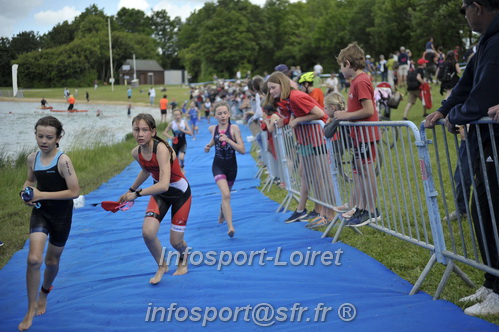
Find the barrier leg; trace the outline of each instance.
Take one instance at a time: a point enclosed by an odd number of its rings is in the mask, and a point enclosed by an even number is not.
[[[426,277],[436,261],[436,257],[435,253],[433,253],[423,271],[414,285],[409,294],[409,295],[413,295],[417,293],[419,290]]]
[[[476,288],[476,286],[474,282],[456,265],[454,265],[453,271],[467,284],[472,288]]]
[[[282,212],[285,213],[287,210],[291,201],[293,198],[293,194],[288,192],[288,193],[276,211],[276,213],[279,213],[283,208]]]
[[[254,177],[255,178],[260,179],[260,178],[263,173],[264,167],[259,167],[258,171],[257,172]]]
[[[440,296],[440,295],[443,290],[448,279],[450,275],[453,270],[454,266],[454,260],[449,260],[446,268],[443,275],[441,280],[434,295],[433,300],[437,300]]]
[[[261,190],[261,192],[266,192],[266,191],[268,192],[269,191],[271,186],[273,182],[272,178],[269,176],[268,176]]]
[[[440,295],[443,290],[448,279],[451,273],[451,272],[455,272],[464,282],[470,286],[470,287],[475,288],[476,286],[469,278],[459,267],[454,264],[454,260],[450,259],[447,266],[441,281],[433,298],[433,300],[435,300],[439,299]]]
[[[321,237],[322,238],[326,237],[329,232],[331,228],[333,228],[336,223],[339,219],[339,214],[336,214],[334,218],[328,226],[324,232]]]
[[[340,224],[336,233],[335,234],[334,239],[333,237],[332,243],[336,243],[337,242],[342,231],[345,226],[345,221],[341,220]],[[354,227],[349,227],[357,233],[361,235],[362,235],[362,233],[358,228]]]

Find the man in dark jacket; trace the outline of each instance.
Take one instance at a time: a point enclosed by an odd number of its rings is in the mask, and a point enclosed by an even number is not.
[[[458,129],[455,125],[466,125],[487,116],[488,109],[499,103],[499,95],[497,91],[499,80],[499,0],[463,0],[461,10],[465,16],[471,29],[482,35],[475,54],[470,60],[460,80],[453,90],[448,99],[444,101],[439,109],[427,117],[425,126],[431,128],[440,119],[445,118],[445,125],[450,132],[457,133]],[[499,161],[495,157],[499,151],[499,124],[492,125],[492,135],[487,124],[471,125],[468,136],[472,163],[475,167],[474,172],[476,186],[471,209],[475,232],[479,245],[482,258],[485,264],[497,272],[499,271],[499,256],[497,239],[499,239],[499,185],[497,175],[499,167]],[[485,273],[485,281],[475,294],[465,297],[460,301],[475,301],[480,302],[464,310],[466,314],[475,316],[482,315],[499,314],[499,277],[489,273]],[[484,156],[480,157],[479,143],[482,147]]]

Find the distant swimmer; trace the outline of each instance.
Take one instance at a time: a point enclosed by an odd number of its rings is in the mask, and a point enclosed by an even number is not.
[[[47,109],[52,108],[48,103],[44,97],[42,97],[41,104],[41,109]]]

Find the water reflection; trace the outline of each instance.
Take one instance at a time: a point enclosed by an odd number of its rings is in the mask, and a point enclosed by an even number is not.
[[[60,120],[66,133],[60,143],[60,148],[64,151],[69,151],[77,147],[93,146],[97,144],[112,144],[122,141],[127,133],[131,132],[131,121],[133,116],[142,112],[151,113],[158,121],[160,117],[159,109],[140,106],[132,107],[132,118],[127,116],[127,105],[100,105],[83,103],[74,108],[89,110],[86,112],[77,113],[55,112],[39,109],[40,104],[32,102],[0,102],[0,120],[2,132],[0,136],[0,158],[15,158],[23,151],[32,151],[36,149],[36,144],[34,134],[34,125],[39,118],[48,115],[52,115]],[[57,110],[67,110],[67,104],[59,104],[55,103],[50,105]],[[101,115],[96,116],[99,110]]]

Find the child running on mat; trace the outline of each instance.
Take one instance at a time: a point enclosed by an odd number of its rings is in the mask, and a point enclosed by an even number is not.
[[[132,150],[132,155],[142,168],[129,190],[119,198],[120,203],[132,201],[142,196],[151,196],[146,211],[142,231],[144,242],[158,265],[158,269],[154,277],[150,279],[150,284],[158,284],[168,269],[166,262],[161,260],[163,248],[157,236],[161,222],[171,206],[170,244],[179,252],[179,261],[176,272],[172,275],[182,275],[188,272],[186,249],[187,245],[184,239],[184,233],[191,205],[191,192],[189,184],[183,174],[176,154],[169,144],[157,136],[157,131],[154,118],[149,114],[141,113],[134,117],[132,123],[133,135],[139,145]],[[153,185],[143,189],[139,188],[150,176],[153,178]]]
[[[172,147],[179,159],[180,167],[185,175],[184,166],[184,160],[187,147],[186,135],[192,135],[192,131],[187,122],[187,121],[182,118],[182,112],[178,109],[174,109],[173,114],[174,120],[170,122],[166,128],[163,133],[168,139],[172,139]],[[170,131],[172,131],[173,135],[170,135]]]
[[[28,176],[22,188],[30,187],[33,192],[32,198],[24,203],[32,208],[30,220],[29,250],[27,262],[26,282],[28,299],[28,311],[18,328],[21,332],[31,327],[34,316],[45,314],[47,305],[47,297],[51,290],[59,269],[60,259],[70,232],[73,212],[73,199],[79,196],[80,189],[77,177],[71,160],[68,156],[58,149],[60,140],[65,132],[59,120],[51,116],[47,116],[38,120],[35,126],[35,136],[39,151],[31,153],[27,159]],[[45,270],[40,293],[37,288],[40,287],[40,270],[43,260],[43,254],[48,237],[49,242],[45,257]]]
[[[230,123],[230,108],[227,102],[221,101],[214,105],[215,118],[218,122],[218,125],[213,125],[208,128],[213,137],[205,147],[205,152],[209,152],[212,146],[215,146],[215,154],[212,166],[213,175],[222,195],[222,201],[219,219],[219,224],[227,220],[228,234],[231,238],[235,235],[235,230],[233,226],[232,210],[230,204],[230,192],[237,175],[237,168],[236,151],[242,154],[245,154],[245,147],[241,137],[240,128],[236,125]]]

